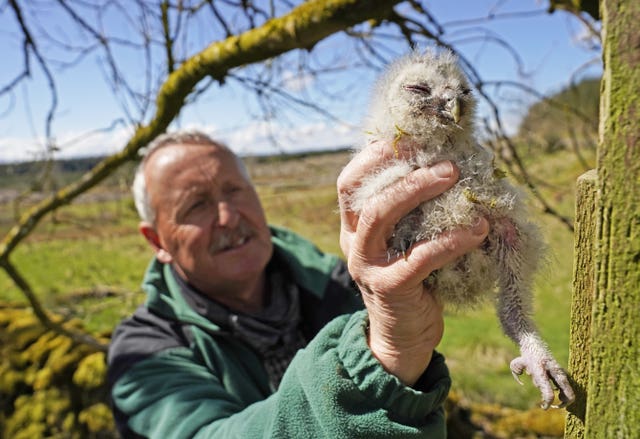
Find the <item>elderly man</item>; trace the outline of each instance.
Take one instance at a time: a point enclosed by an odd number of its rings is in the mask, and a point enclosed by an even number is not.
[[[181,438],[186,437],[323,437],[327,438],[413,436],[444,437],[445,431],[442,404],[451,382],[442,356],[434,351],[443,333],[442,309],[421,283],[430,272],[482,243],[489,226],[483,219],[471,230],[457,230],[431,242],[417,243],[404,257],[388,259],[386,243],[397,221],[421,202],[434,197],[451,187],[457,179],[457,169],[446,161],[431,168],[419,169],[375,198],[358,218],[344,206],[343,199],[357,185],[366,171],[393,157],[394,146],[379,144],[354,157],[339,176],[338,187],[342,223],[340,241],[347,263],[324,253],[292,232],[268,226],[259,199],[241,161],[226,147],[197,132],[161,136],[150,146],[134,180],[134,195],[141,218],[140,230],[155,252],[143,284],[149,299],[115,330],[109,354],[109,374],[115,418],[123,437]]]

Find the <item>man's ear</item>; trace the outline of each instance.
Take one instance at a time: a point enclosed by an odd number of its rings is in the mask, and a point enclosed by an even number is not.
[[[163,247],[157,232],[151,223],[145,222],[141,222],[139,225],[139,229],[142,234],[154,250],[157,258],[159,262],[164,263],[168,263],[172,262],[172,257]]]

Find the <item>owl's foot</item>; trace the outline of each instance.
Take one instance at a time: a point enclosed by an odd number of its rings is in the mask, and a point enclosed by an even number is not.
[[[575,399],[575,395],[568,378],[564,371],[556,361],[551,356],[527,355],[523,354],[522,356],[516,358],[511,362],[510,367],[513,375],[515,379],[519,384],[523,384],[519,377],[524,372],[531,376],[534,384],[541,392],[542,401],[540,407],[546,410],[550,407],[555,408],[562,408],[572,403]],[[553,404],[555,397],[555,389],[558,389],[558,397],[561,404]]]

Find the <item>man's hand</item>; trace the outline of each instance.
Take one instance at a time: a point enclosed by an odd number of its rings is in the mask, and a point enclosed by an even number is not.
[[[410,154],[399,145],[376,143],[366,148],[354,157],[338,177],[338,191],[341,215],[340,245],[347,259],[349,271],[361,291],[369,316],[369,347],[385,369],[407,385],[413,385],[428,366],[434,349],[441,339],[444,331],[442,307],[424,286],[423,281],[433,271],[452,261],[480,244],[488,233],[488,222],[482,218],[472,229],[460,229],[445,233],[435,240],[418,242],[411,247],[404,257],[389,256],[387,243],[398,221],[421,203],[436,197],[454,185],[458,177],[458,169],[449,162],[441,162],[429,168],[417,169],[372,198],[358,216],[348,209],[347,197],[372,170],[382,166],[397,154]]]

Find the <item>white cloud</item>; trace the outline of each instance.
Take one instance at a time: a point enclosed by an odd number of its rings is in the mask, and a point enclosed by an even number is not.
[[[343,124],[324,122],[320,122],[293,127],[284,127],[276,123],[256,122],[234,132],[223,135],[220,139],[240,155],[261,155],[302,152],[326,150],[352,146],[361,141],[362,136],[358,128]]]
[[[278,123],[256,122],[236,129],[222,131],[213,125],[193,124],[183,125],[181,129],[197,129],[225,143],[239,155],[264,155],[326,150],[353,146],[361,141],[362,135],[359,128],[332,122],[319,122],[293,127],[285,127]],[[58,136],[57,143],[61,150],[54,155],[59,159],[106,155],[115,153],[123,149],[132,134],[131,128],[122,128],[108,132],[100,132],[89,135],[78,132],[68,132]],[[40,139],[11,137],[0,138],[0,163],[42,159],[45,155],[44,141]]]
[[[124,147],[132,132],[130,128],[120,128],[112,131],[88,133],[84,132],[65,132],[56,137],[55,145],[58,149],[53,156],[57,159],[62,159],[108,155],[119,151]],[[35,138],[5,137],[0,139],[0,163],[35,160],[47,158],[45,141],[41,138]]]
[[[89,135],[79,135],[76,133],[67,133],[60,140],[61,149],[60,153],[55,156],[58,158],[66,158],[96,156],[107,155],[115,153],[123,149],[127,142],[133,134],[133,129],[126,127],[109,132],[100,132]]]
[[[29,160],[33,160],[43,156],[44,148],[33,139],[14,137],[5,137],[0,139],[0,163],[9,162],[13,162]]]

